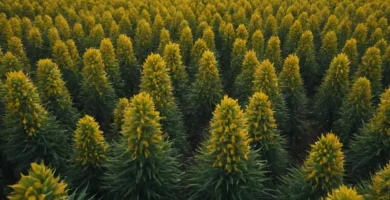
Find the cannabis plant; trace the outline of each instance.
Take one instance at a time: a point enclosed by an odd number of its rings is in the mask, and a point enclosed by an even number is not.
[[[187,179],[188,183],[188,199],[192,200],[199,199],[240,199],[263,198],[267,195],[264,184],[266,181],[264,168],[265,164],[261,161],[258,153],[250,149],[249,143],[248,132],[246,126],[246,120],[243,112],[240,108],[237,101],[225,96],[216,108],[214,112],[214,116],[210,123],[210,134],[205,142],[200,149],[188,171]]]
[[[180,189],[181,173],[179,169],[180,165],[176,151],[171,147],[171,143],[164,138],[160,123],[161,118],[149,94],[142,92],[132,98],[129,107],[125,110],[122,132],[123,138],[118,145],[114,147],[113,155],[108,158],[105,166],[108,170],[103,178],[104,188],[108,193],[108,197],[112,199],[129,199],[133,200],[142,199],[180,199]]]

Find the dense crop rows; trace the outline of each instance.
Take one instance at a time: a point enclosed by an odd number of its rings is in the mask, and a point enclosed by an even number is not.
[[[386,0],[237,0],[1,0],[0,5],[0,199],[24,200],[89,199],[156,199],[225,200],[270,199],[292,200],[321,199],[337,200],[390,199],[390,1]]]

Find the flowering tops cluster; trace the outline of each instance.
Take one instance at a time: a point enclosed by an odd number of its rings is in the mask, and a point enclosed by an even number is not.
[[[62,79],[60,71],[58,68],[58,66],[49,59],[43,59],[39,60],[37,65],[38,67],[37,71],[38,83],[42,92],[41,91],[42,98],[47,100],[51,97],[54,97],[59,100],[59,106],[69,106],[71,103],[71,99],[69,93],[64,91],[68,91],[67,90],[65,86],[65,82]]]
[[[361,77],[357,79],[352,88],[352,90],[348,98],[352,103],[358,107],[359,106],[367,106],[371,101],[371,91],[370,82],[367,78],[363,77]]]
[[[388,163],[384,169],[376,173],[376,174],[373,178],[373,182],[371,186],[370,184],[370,190],[373,193],[367,196],[370,197],[374,199],[389,199],[390,197],[390,192],[389,194],[390,188],[390,163]]]
[[[199,70],[197,74],[197,78],[202,81],[204,82],[208,82],[212,80],[215,81],[215,80],[219,80],[218,70],[217,66],[217,62],[215,58],[214,53],[208,50],[206,50],[203,54],[199,62]]]
[[[75,132],[74,141],[75,146],[74,148],[76,161],[82,162],[82,165],[88,164],[100,167],[102,162],[105,158],[105,155],[104,155],[108,148],[108,146],[105,142],[103,135],[103,132],[99,130],[99,126],[97,122],[95,122],[94,118],[90,116],[86,115],[80,119],[77,125],[78,126]]]
[[[329,193],[327,197],[323,200],[364,200],[364,198],[362,195],[358,195],[358,194],[354,188],[349,188],[344,185],[341,185],[339,188],[335,189],[333,189],[331,193]]]
[[[216,107],[213,118],[210,125],[211,134],[208,145],[208,149],[211,155],[215,156],[215,161],[213,165],[215,167],[219,167],[226,170],[228,173],[235,172],[245,169],[245,167],[240,169],[243,159],[247,160],[249,151],[250,151],[249,142],[246,126],[246,121],[244,117],[244,114],[237,103],[237,101],[225,96],[219,105]]]
[[[86,83],[92,87],[93,87],[97,90],[101,96],[102,94],[102,89],[108,85],[108,81],[106,73],[104,70],[105,67],[102,58],[100,51],[96,49],[88,49],[84,55],[84,64],[85,66],[83,70],[83,75],[87,81],[84,83]]]
[[[313,145],[311,145],[311,150],[308,158],[305,162],[305,170],[307,174],[306,179],[308,181],[315,181],[316,185],[321,187],[325,189],[329,189],[333,184],[337,184],[341,183],[344,173],[344,160],[343,162],[344,157],[341,149],[342,145],[339,141],[338,137],[331,133],[326,134],[326,136],[322,135],[319,141],[318,141]]]
[[[182,65],[181,57],[180,52],[180,48],[178,44],[172,43],[170,43],[166,45],[164,52],[164,59],[166,62],[168,69],[170,69],[172,75],[172,79],[176,80],[182,78],[178,76],[185,76],[186,74],[185,69]]]
[[[118,103],[115,109],[113,114],[115,127],[119,130],[123,124],[123,121],[126,108],[129,106],[129,102],[127,98],[120,98]]]
[[[171,81],[168,73],[168,69],[163,59],[160,55],[156,54],[151,54],[153,55],[148,56],[143,66],[142,78],[140,87],[143,92],[148,92],[152,96],[155,103],[158,108],[164,107],[174,102],[172,91]]]
[[[257,68],[255,73],[254,76],[255,77],[253,91],[256,92],[261,91],[269,96],[273,96],[274,94],[279,92],[278,84],[278,80],[275,72],[275,68],[273,64],[268,60],[264,60]]]
[[[6,113],[11,114],[17,115],[19,119],[25,130],[29,136],[35,136],[37,132],[40,128],[42,124],[47,118],[47,113],[45,109],[40,105],[40,99],[37,92],[35,87],[28,77],[21,71],[16,72],[11,72],[7,74],[7,79],[3,86],[5,90],[4,100],[6,105]]]
[[[25,199],[32,200],[59,199],[60,200],[65,199],[68,197],[66,188],[68,186],[62,180],[61,182],[59,177],[54,177],[54,173],[52,170],[45,166],[43,162],[41,164],[31,163],[31,168],[29,171],[27,176],[23,175],[19,182],[11,187],[14,190],[8,198],[11,200],[23,200]]]
[[[289,55],[285,60],[282,71],[280,74],[280,81],[283,82],[284,87],[288,87],[289,90],[293,91],[298,88],[302,86],[302,80],[299,71],[299,58],[295,55]]]
[[[371,121],[371,125],[372,131],[376,132],[374,133],[379,133],[383,138],[389,142],[390,142],[390,127],[388,124],[390,116],[389,117],[390,107],[390,89],[388,89],[382,94],[381,98],[376,115],[374,117]]]
[[[151,155],[156,155],[156,153],[160,152],[163,147],[163,137],[161,129],[159,113],[155,109],[153,101],[150,95],[146,93],[140,93],[132,98],[129,107],[126,109],[124,117],[124,123],[122,127],[122,133],[127,141],[127,147],[126,151],[130,153],[133,160],[140,158],[144,158],[146,159]]]
[[[273,141],[275,136],[275,131],[277,127],[275,120],[273,116],[273,112],[271,108],[271,103],[267,95],[261,92],[257,92],[251,97],[250,102],[247,109],[246,114],[248,121],[248,131],[252,139],[257,142],[265,140],[269,141]]]
[[[344,54],[342,53],[338,55],[332,60],[330,67],[324,80],[324,84],[328,85],[329,86],[340,86],[344,88],[348,88],[349,86],[348,81],[349,83],[348,73],[349,75],[349,67],[350,63],[349,58]]]

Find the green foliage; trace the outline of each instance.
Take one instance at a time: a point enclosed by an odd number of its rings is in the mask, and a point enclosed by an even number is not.
[[[233,93],[233,89],[232,89],[235,78],[236,80],[237,75],[241,73],[244,58],[247,51],[247,41],[242,39],[237,38],[239,39],[236,39],[233,45],[233,49],[231,53],[231,62],[229,70],[225,71],[224,78],[226,90],[229,92],[227,93]]]
[[[233,24],[230,23],[226,24],[221,32],[222,32],[222,48],[220,53],[221,57],[220,59],[221,61],[220,66],[221,64],[221,71],[227,71],[231,63],[231,55],[233,47],[233,44],[236,38],[236,35],[235,30]]]
[[[100,42],[104,39],[105,33],[103,28],[101,24],[98,24],[94,26],[90,32],[88,38],[88,47],[95,47],[95,48],[99,47]]]
[[[122,132],[123,138],[118,145],[114,147],[113,156],[109,157],[105,166],[108,170],[106,174],[103,178],[104,184],[104,189],[108,191],[108,196],[112,199],[179,199],[181,175],[177,154],[170,146],[170,142],[163,140],[163,133],[161,129],[159,112],[156,111],[152,98],[148,93],[140,93],[132,98],[129,107],[125,110]],[[147,60],[151,60],[150,56]]]
[[[159,39],[159,44],[157,49],[157,53],[159,53],[162,57],[164,54],[165,46],[171,42],[170,33],[169,31],[164,28],[162,30],[161,28]]]
[[[158,47],[158,45],[160,42],[160,40],[161,30],[164,29],[165,26],[164,21],[160,14],[157,14],[154,19],[152,27],[152,31],[153,45],[154,47]]]
[[[135,31],[135,35],[134,39],[135,43],[135,47],[137,54],[137,58],[142,61],[146,60],[145,59],[149,54],[152,51],[151,47],[152,43],[152,32],[150,24],[149,24],[146,20],[142,19],[138,21],[137,26]]]
[[[364,200],[364,198],[363,196],[358,194],[355,188],[349,188],[344,185],[341,185],[339,188],[335,189],[333,189],[331,193],[328,193],[328,196],[323,200]]]
[[[357,42],[354,38],[350,38],[352,39],[347,40],[342,50],[342,54],[343,53],[348,56],[348,57],[350,61],[350,76],[351,76],[357,71],[358,67],[358,56],[359,56],[357,48]]]
[[[132,35],[133,34],[132,23],[130,20],[129,16],[124,16],[126,15],[122,16],[120,21],[119,22],[118,27],[119,25],[119,32],[122,34],[128,35]]]
[[[117,58],[116,60],[115,50],[112,43],[110,39],[106,38],[101,41],[100,46],[100,50],[107,75],[109,80],[112,84],[117,96],[124,96],[123,91],[124,83],[121,77],[120,69],[118,63]]]
[[[120,98],[115,109],[114,110],[113,114],[114,122],[114,129],[115,133],[121,131],[121,128],[124,122],[123,119],[124,119],[124,115],[125,111],[129,105],[129,100],[126,98]],[[115,136],[114,137],[115,139]]]
[[[8,51],[15,55],[19,60],[24,61],[26,60],[27,59],[26,54],[24,50],[23,44],[21,39],[17,37],[11,37],[7,42],[7,47]],[[27,64],[24,62],[23,62],[23,64]],[[26,67],[28,66],[23,66]],[[27,69],[29,69],[28,67]]]
[[[14,31],[18,32],[20,31],[16,31],[16,29],[21,29],[21,30],[22,36],[21,34],[20,38],[26,38],[28,31],[29,30],[30,30],[32,26],[32,21],[31,23],[32,16],[31,18],[25,17],[23,17],[21,21],[21,25],[20,28],[17,24],[14,28],[13,27]],[[16,21],[20,21],[20,17],[19,19]],[[18,34],[17,32],[16,34]],[[19,37],[18,35],[17,37]]]
[[[111,26],[109,33],[110,33],[109,35],[112,41],[115,42],[116,42],[116,41],[118,38],[120,34],[119,28],[118,24],[114,21],[112,21]]]
[[[42,199],[64,199],[68,197],[67,185],[64,181],[60,180],[60,177],[55,177],[54,171],[46,166],[42,162],[39,164],[35,163],[31,163],[31,167],[28,172],[28,175],[22,175],[21,179],[16,184],[11,186],[13,190],[11,194],[7,197],[11,200],[19,200]]]
[[[352,134],[358,133],[359,129],[372,117],[373,111],[370,81],[364,77],[359,77],[353,84],[351,90],[343,101],[342,105],[340,109],[340,118],[335,123],[333,130],[338,136],[339,134],[340,139],[344,145],[347,145],[349,138],[351,138]]]
[[[78,91],[80,87],[79,82],[80,78],[79,71],[72,59],[69,50],[67,46],[64,42],[60,40],[56,40],[55,44],[52,47],[52,55],[53,61],[57,64],[63,75],[67,87],[71,93],[76,93],[77,95],[76,91]]]
[[[280,89],[278,83],[278,79],[276,75],[274,66],[269,60],[265,60],[257,67],[254,74],[253,89],[253,93],[258,92],[262,92],[268,96],[273,106],[275,113],[275,118],[279,125],[279,127],[283,133],[287,133],[291,126],[288,123],[288,110],[285,103],[284,99],[281,93],[280,94]]]
[[[380,28],[376,28],[374,32],[372,34],[371,32],[370,44],[373,45],[380,41],[382,39],[383,39],[384,36],[383,35],[382,29]]]
[[[292,26],[294,22],[295,24],[294,20],[294,16],[291,13],[287,14],[286,14],[281,21],[280,27],[279,30],[279,34],[278,34],[280,39],[283,44],[286,42],[288,32],[289,32],[291,26]]]
[[[192,31],[190,27],[187,27],[183,29],[180,36],[180,43],[179,41],[181,52],[182,50],[182,59],[185,66],[188,66],[190,62],[191,58],[191,51],[193,44],[193,38]]]
[[[215,109],[214,116],[210,124],[210,135],[207,140],[200,149],[199,154],[195,156],[194,162],[190,167],[188,173],[188,199],[238,199],[261,198],[267,195],[263,184],[266,181],[263,161],[260,161],[257,152],[250,150],[245,117],[236,100],[234,100],[225,96],[221,102]]]
[[[88,184],[88,190],[94,193],[98,191],[99,184],[99,180],[103,174],[104,170],[102,164],[107,160],[106,153],[107,155],[108,146],[105,141],[103,136],[103,132],[99,130],[99,126],[95,119],[89,115],[85,115],[84,117],[79,120],[77,124],[77,128],[74,133],[73,141],[74,145],[70,168],[68,174],[69,183],[73,188],[84,187]]]
[[[72,38],[77,42],[78,46],[82,46],[82,45],[84,42],[85,32],[84,32],[82,24],[78,23],[76,23],[73,25],[72,34]]]
[[[106,11],[102,14],[101,23],[103,27],[105,32],[108,33],[112,23],[113,19],[111,12],[107,11]]]
[[[269,15],[266,20],[266,21],[264,29],[264,38],[267,40],[271,38],[271,36],[275,36],[277,35],[278,27],[276,18],[272,15]]]
[[[379,49],[375,47],[371,47],[366,50],[366,51],[362,58],[361,64],[360,65],[355,75],[357,79],[357,77],[365,77],[370,81],[372,90],[372,94],[374,99],[374,102],[378,102],[380,94],[382,91],[382,81],[381,83],[382,75],[382,61],[381,54]]]
[[[48,31],[48,42],[51,48],[54,45],[57,40],[60,40],[60,37],[58,31],[55,27],[51,27]]]
[[[196,36],[199,38],[201,38],[203,34],[203,33],[206,29],[210,27],[207,22],[203,21],[204,22],[200,22],[196,29]]]
[[[367,38],[368,30],[366,26],[363,24],[361,23],[357,25],[353,34],[353,36],[357,41],[359,55],[363,55],[364,52],[366,48],[367,42]]]
[[[202,38],[205,42],[207,45],[208,49],[212,50],[213,52],[215,49],[215,36],[213,30],[212,31],[211,27],[206,28],[203,32],[203,34]]]
[[[59,31],[60,37],[65,40],[66,40],[70,38],[71,29],[70,31],[69,25],[66,19],[60,14],[55,17],[55,26]]]
[[[6,46],[6,41],[8,41],[13,35],[14,37],[14,34],[12,28],[12,27],[9,21],[8,21],[5,17],[1,19],[1,30],[0,34],[2,39],[1,42],[2,40],[1,46]]]
[[[72,102],[71,97],[68,90],[65,85],[65,83],[62,79],[62,75],[57,65],[49,59],[42,59],[38,61],[37,68],[37,80],[36,84],[42,101],[48,111],[52,112],[56,118],[61,124],[66,125],[68,130],[70,131],[74,129],[78,116],[77,110],[72,107]]]
[[[322,41],[320,50],[319,55],[321,59],[320,69],[319,72],[321,76],[322,77],[326,72],[330,66],[330,64],[333,59],[336,55],[338,51],[337,46],[337,36],[335,32],[333,31],[329,31],[331,32],[326,33]]]
[[[298,46],[299,40],[303,32],[302,26],[300,21],[298,20],[296,20],[291,26],[289,29],[287,36],[287,38],[284,49],[284,54],[285,56],[295,52],[295,50]]]
[[[381,39],[377,42],[376,42],[374,46],[378,48],[379,49],[380,49],[382,57],[384,55],[388,46],[388,44],[387,40],[386,40],[382,38],[383,39]]]
[[[305,181],[306,176],[304,171],[304,167],[296,167],[294,168],[288,169],[288,171],[287,175],[281,177],[281,180],[282,184],[278,185],[278,199],[285,200],[295,200],[308,199],[312,198],[314,199],[318,199],[321,197],[320,194],[315,194],[316,190],[313,191],[313,186]]]
[[[189,76],[191,81],[193,81],[195,79],[195,75],[197,74],[199,66],[199,62],[202,56],[205,51],[209,50],[206,42],[202,39],[198,39],[194,44],[191,51],[191,60],[189,68]]]
[[[0,78],[4,80],[5,80],[6,76],[7,73],[13,71],[18,71],[23,70],[23,66],[22,63],[20,63],[19,59],[10,52],[7,52],[4,56],[0,55],[2,56],[0,66]]]
[[[123,34],[121,34],[117,40],[116,53],[120,70],[120,73],[124,82],[124,86],[123,91],[126,97],[134,95],[138,92],[139,88],[141,70],[138,64],[135,56],[132,42],[130,38]]]
[[[73,189],[75,190],[69,195],[68,199],[71,200],[92,200],[96,197],[94,196],[90,197],[87,191],[88,187],[86,186],[84,189],[80,188]]]
[[[28,45],[28,49],[34,50],[34,52],[28,52],[31,58],[33,58],[33,61],[36,61],[41,55],[40,56],[43,46],[43,41],[40,30],[38,28],[34,27],[30,29],[27,36]]]
[[[382,64],[383,64],[382,72],[383,78],[382,76],[382,81],[383,87],[387,88],[390,84],[390,44],[386,49],[386,50],[383,56],[383,60]]]
[[[247,27],[249,35],[253,35],[257,30],[262,30],[262,25],[263,20],[260,14],[258,13],[260,12],[254,12],[251,17],[249,23]]]
[[[256,69],[256,67],[260,65],[260,63],[257,58],[256,53],[255,51],[251,50],[252,51],[247,51],[243,60],[242,69],[241,73],[238,75],[234,83],[234,95],[238,100],[240,105],[244,105],[248,102],[248,98],[253,94],[253,90],[252,92],[254,78],[253,74],[255,73]]]
[[[171,79],[173,90],[173,94],[180,104],[180,106],[185,106],[186,101],[185,100],[185,96],[187,93],[187,88],[188,76],[184,66],[183,67],[181,53],[179,45],[174,43],[170,43],[165,46],[163,57],[169,71]]]
[[[366,199],[371,200],[387,199],[390,198],[390,187],[389,183],[390,175],[390,163],[389,163],[377,172],[375,174],[370,182],[370,184],[364,185],[366,194],[364,195]]]
[[[71,57],[68,49],[66,44],[62,41],[60,40],[56,40],[55,43],[52,48],[52,55],[53,59],[59,66],[59,68],[63,70],[68,69],[74,72],[77,72],[76,69],[73,69],[70,67],[74,66],[72,62],[72,58]]]
[[[215,34],[215,40],[216,48],[218,51],[219,53],[222,48],[222,46],[221,46],[223,42],[222,41],[222,27],[226,24],[223,20],[220,14],[218,13],[217,13],[213,15],[213,18],[211,22],[211,25]]]
[[[4,128],[0,131],[4,142],[3,150],[7,161],[13,164],[16,170],[22,171],[26,169],[31,162],[37,162],[43,160],[59,170],[63,165],[67,150],[67,144],[63,142],[67,140],[66,131],[62,130],[57,123],[47,112],[42,106],[36,88],[28,77],[21,71],[16,72],[11,72],[7,74],[7,78],[5,82],[2,86],[2,96],[5,106],[5,115],[3,121]]]
[[[350,143],[350,149],[348,153],[349,163],[351,167],[351,174],[355,177],[363,178],[367,178],[368,174],[374,170],[378,169],[378,166],[384,166],[388,162],[390,149],[389,146],[389,138],[388,134],[389,127],[388,123],[389,118],[388,114],[390,111],[390,89],[388,89],[382,94],[381,99],[375,114],[371,120],[367,123],[364,126],[361,130],[359,135],[355,135],[355,139]]]
[[[70,68],[76,70],[74,71],[79,72],[80,70],[81,58],[80,58],[78,50],[76,45],[74,41],[70,39],[66,41],[66,45],[68,49],[70,57],[71,57],[72,63],[70,64],[72,64]]]
[[[86,114],[90,115],[96,118],[99,123],[102,127],[103,131],[108,131],[108,125],[111,119],[113,110],[116,104],[116,97],[115,92],[112,86],[107,77],[107,73],[105,72],[105,68],[101,54],[99,50],[95,49],[87,49],[83,57],[84,63],[84,67],[82,71],[82,84],[80,92],[80,97],[82,101],[83,108]]]
[[[212,117],[212,113],[214,110],[216,105],[219,103],[223,96],[223,90],[219,75],[216,58],[212,52],[207,50],[203,53],[202,57],[199,62],[199,68],[195,81],[192,85],[190,89],[189,98],[189,102],[191,110],[191,121],[193,133],[200,134],[196,132],[198,132],[204,128]]]
[[[349,66],[350,62],[348,58],[345,54],[341,53],[333,59],[320,87],[318,92],[316,95],[316,103],[315,108],[317,112],[317,115],[320,120],[320,125],[327,130],[331,130],[334,121],[339,118],[339,113],[342,102],[345,96],[349,90]]]
[[[143,66],[140,88],[142,92],[149,93],[155,103],[156,109],[160,112],[162,117],[164,117],[162,120],[162,128],[168,135],[171,139],[175,147],[184,151],[185,141],[186,141],[185,132],[184,128],[183,123],[182,115],[175,101],[172,91],[172,87],[171,80],[169,74],[169,70],[166,65],[166,64],[161,56],[157,54],[150,54],[146,60]]]
[[[11,26],[12,31],[14,35],[15,36],[21,38],[22,38],[22,29],[21,22],[20,18],[13,17],[9,19],[9,22]]]
[[[342,22],[338,25],[337,29],[337,33],[336,31],[338,38],[338,46],[341,47],[345,45],[347,40],[352,39],[351,37],[352,33],[352,23],[350,19],[346,18],[341,21]]]
[[[366,11],[364,7],[359,7],[356,11],[356,15],[354,17],[354,21],[355,19],[356,23],[360,23],[365,22],[366,16],[367,18],[366,13]]]
[[[286,150],[286,142],[285,138],[280,135],[277,126],[276,122],[273,115],[274,113],[271,106],[271,102],[269,101],[268,96],[261,92],[257,92],[249,99],[249,105],[247,106],[245,115],[248,120],[248,133],[254,147],[259,150],[262,159],[267,160],[268,170],[270,171],[275,175],[279,175],[285,172],[286,166],[288,162],[288,154]]]
[[[321,44],[320,27],[320,22],[317,15],[313,14],[309,17],[308,26],[309,30],[311,31],[314,39],[313,40],[316,45],[316,50],[318,50],[319,46],[320,42]]]
[[[168,106],[174,102],[174,97],[172,91],[171,79],[168,73],[169,71],[163,58],[158,54],[151,54],[145,62],[143,68],[140,89],[141,87],[141,91],[149,93],[153,97],[153,101],[155,102],[157,109]]]
[[[24,65],[23,67],[25,71],[29,72],[32,70],[31,67],[29,59],[28,59],[24,49],[24,47],[21,39],[17,37],[11,37],[7,42],[7,50],[17,57],[22,64]]]
[[[261,30],[256,30],[253,34],[251,38],[251,42],[250,44],[251,48],[255,51],[258,59],[262,59],[264,55],[264,38],[262,33]]]
[[[329,35],[329,32],[335,32],[337,29],[337,27],[340,23],[339,19],[334,15],[332,15],[328,17],[327,21],[322,30],[321,35],[322,38],[325,38],[328,33]]]
[[[263,148],[259,146],[279,146],[287,140],[292,164],[300,163],[310,142],[321,132],[331,130],[339,136],[348,154],[346,184],[351,187],[368,179],[368,175],[389,159],[388,140],[376,133],[387,131],[372,128],[374,123],[368,120],[375,114],[372,110],[378,106],[380,95],[390,84],[390,3],[383,0],[360,1],[346,0],[319,1],[225,0],[138,0],[93,0],[89,1],[71,0],[54,1],[32,0],[5,0],[0,2],[0,143],[0,199],[5,199],[13,190],[4,186],[15,183],[19,178],[19,171],[27,169],[30,163],[43,161],[60,173],[69,172],[82,182],[89,179],[77,174],[95,175],[93,170],[83,173],[71,168],[74,164],[71,157],[73,141],[71,135],[76,128],[78,117],[86,114],[96,119],[107,140],[113,146],[105,155],[117,163],[104,161],[103,166],[116,165],[109,180],[106,174],[104,190],[100,179],[87,186],[74,188],[74,181],[70,182],[69,195],[63,199],[191,199],[307,199],[336,198],[344,192],[354,193],[346,188],[323,191],[318,190],[306,178],[305,166],[289,170],[287,175],[277,176],[291,164],[276,154],[279,150]],[[275,135],[283,135],[286,139],[250,142],[257,145],[255,150],[248,153],[248,163],[255,171],[245,171],[228,176],[226,170],[210,167],[216,159],[209,155],[207,140],[213,111],[225,93],[237,100],[240,106],[248,105],[250,96],[261,93],[267,96],[270,108],[264,103],[262,112],[273,110],[274,119],[268,118],[267,131],[259,129],[261,133]],[[150,169],[162,170],[151,163],[150,167],[138,175],[139,163],[123,166],[130,161],[119,147],[125,138],[121,133],[125,110],[129,109],[129,99],[141,91],[148,93],[161,116],[162,141],[171,139],[173,150],[183,154],[183,158],[174,153],[165,156],[160,163],[164,163],[171,156],[175,162],[197,165],[192,167],[176,166],[188,173],[185,177],[176,176],[175,192],[165,191],[166,196],[152,192],[164,190],[166,176],[156,177],[160,184],[135,184],[137,176],[148,179]],[[6,74],[23,72],[34,81],[38,94],[24,93],[19,98],[26,98],[18,112],[9,112],[9,104],[16,103],[11,99],[5,100],[9,89]],[[34,128],[37,134],[29,136],[22,119],[25,115],[34,116],[26,120],[26,126]],[[38,118],[43,120],[39,127],[35,126],[34,109]],[[137,190],[143,194],[131,196],[128,188]],[[148,197],[142,187],[152,188]],[[275,159],[287,164],[276,166]],[[200,154],[193,156],[201,143]],[[361,194],[370,194],[367,186]],[[112,190],[116,185],[122,192]],[[250,129],[246,121],[244,129]],[[357,150],[351,150],[351,142]],[[263,153],[272,151],[275,155]]]
[[[307,108],[308,99],[306,96],[305,90],[303,87],[303,82],[299,70],[300,70],[299,65],[300,59],[295,55],[289,55],[285,60],[283,68],[279,76],[279,80],[281,92],[285,98],[286,106],[289,112],[289,124],[292,126],[288,133],[290,142],[295,143],[295,140],[307,134],[308,124],[306,120],[308,111]]]
[[[244,24],[240,24],[236,30],[237,38],[239,38],[243,40],[248,40],[249,34]]]
[[[268,41],[266,49],[264,58],[269,60],[275,67],[277,73],[281,72],[282,66],[281,52],[280,45],[280,41],[278,37],[279,36],[272,36]]]
[[[117,42],[116,41],[120,34],[120,32],[118,24],[114,21],[112,21],[111,26],[109,32],[109,36],[113,42]]]

